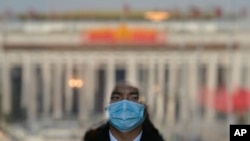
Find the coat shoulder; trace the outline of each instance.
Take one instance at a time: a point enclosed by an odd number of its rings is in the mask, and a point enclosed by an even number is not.
[[[109,127],[107,123],[106,123],[104,124],[103,124],[96,128],[92,128],[86,131],[86,132],[83,138],[83,141],[95,141],[99,139],[97,138],[101,138],[103,139],[108,137],[108,135]]]

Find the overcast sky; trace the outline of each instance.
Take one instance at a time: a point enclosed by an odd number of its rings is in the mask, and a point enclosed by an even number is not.
[[[250,8],[250,0],[0,0],[0,13],[6,10],[6,9],[10,9],[15,12],[22,12],[26,11],[31,8],[40,11],[46,11],[49,9],[54,9],[54,11],[60,11],[83,10],[120,10],[123,4],[126,3],[130,5],[131,9],[136,9],[138,10],[143,9],[147,10],[159,8],[157,9],[170,9],[175,7],[182,8],[187,8],[192,5],[201,7],[202,8],[210,8],[216,6],[220,6],[224,9],[229,9],[231,5],[235,9],[239,9],[243,7]]]

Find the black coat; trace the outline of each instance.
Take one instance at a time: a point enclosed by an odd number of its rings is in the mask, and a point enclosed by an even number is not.
[[[110,141],[109,132],[109,123],[105,123],[96,129],[88,130],[85,135],[83,139],[83,141]],[[160,135],[158,131],[149,120],[150,119],[146,118],[143,124],[143,129],[142,136],[140,141],[164,141],[161,135]]]

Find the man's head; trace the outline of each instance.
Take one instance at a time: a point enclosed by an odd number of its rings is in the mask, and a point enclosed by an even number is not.
[[[138,104],[139,100],[139,92],[138,88],[135,87],[130,85],[127,83],[120,83],[118,84],[117,84],[112,92],[110,102],[111,103],[117,102],[123,100],[127,100],[135,102],[137,102]]]
[[[121,83],[117,84],[112,92],[111,96],[111,100],[109,106],[106,108],[111,126],[122,132],[128,132],[140,127],[141,127],[146,115],[145,109],[145,105],[139,102],[139,91],[137,87],[132,86],[127,83]]]

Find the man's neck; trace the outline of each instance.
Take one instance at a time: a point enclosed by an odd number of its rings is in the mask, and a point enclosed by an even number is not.
[[[116,129],[112,127],[110,127],[110,130],[113,136],[119,141],[132,141],[141,133],[142,129],[142,127],[140,126],[136,128],[131,131],[127,132],[121,132]]]

